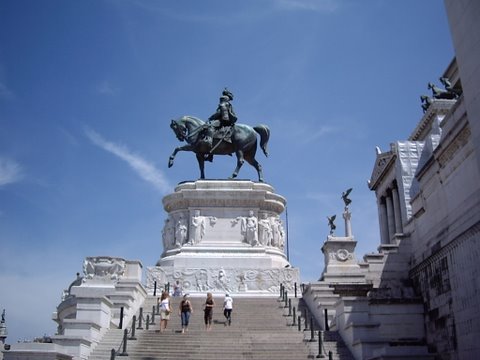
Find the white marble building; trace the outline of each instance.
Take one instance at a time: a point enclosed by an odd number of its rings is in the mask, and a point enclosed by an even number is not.
[[[303,296],[319,323],[323,324],[323,311],[327,312],[329,328],[338,331],[357,359],[423,359],[462,360],[477,359],[480,352],[479,336],[480,331],[480,265],[478,261],[480,253],[480,61],[480,2],[445,0],[456,55],[442,76],[448,78],[454,90],[462,93],[454,99],[432,99],[422,118],[408,139],[396,141],[385,152],[378,148],[369,187],[376,194],[381,238],[377,253],[364,255],[364,262],[357,262],[360,270],[350,263],[349,273],[341,277],[336,267],[328,262],[320,280],[307,286]],[[329,236],[322,249],[326,258],[335,259],[334,244],[339,238]],[[351,242],[349,252],[353,252],[355,243]]]

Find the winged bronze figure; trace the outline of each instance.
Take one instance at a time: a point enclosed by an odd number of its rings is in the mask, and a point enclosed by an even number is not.
[[[348,198],[349,195],[353,189],[354,188],[350,188],[343,192],[341,198],[343,199],[345,206],[347,208],[352,201],[352,200]]]
[[[333,215],[330,217],[327,216],[328,221],[328,225],[330,228],[330,235],[333,235],[334,231],[336,228],[335,223],[334,225],[335,218],[336,220],[336,215]]]

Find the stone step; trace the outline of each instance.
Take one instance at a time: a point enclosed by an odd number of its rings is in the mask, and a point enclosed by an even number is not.
[[[165,332],[159,333],[160,316],[155,316],[155,325],[150,325],[149,330],[135,330],[136,340],[127,340],[127,351],[129,360],[152,359],[226,359],[230,360],[249,359],[269,360],[273,359],[286,360],[307,359],[316,356],[318,349],[318,343],[309,342],[311,331],[298,331],[298,326],[288,326],[292,321],[292,317],[287,316],[288,310],[283,303],[274,298],[242,298],[234,299],[234,308],[231,326],[225,326],[222,308],[223,298],[214,299],[217,305],[214,309],[212,330],[207,332],[204,328],[202,307],[206,298],[190,298],[194,310],[190,320],[189,332],[182,334],[180,318],[176,313],[172,313]],[[112,347],[119,350],[123,335],[123,330],[112,329],[105,335],[103,340],[92,353],[88,360],[109,360]],[[324,348],[334,354],[333,360],[349,360],[353,359],[343,343],[338,342],[339,335],[325,335]],[[144,304],[145,308],[152,308],[156,302],[155,298],[149,297]],[[171,298],[172,309],[178,309],[181,298]],[[315,331],[315,342],[318,339]]]

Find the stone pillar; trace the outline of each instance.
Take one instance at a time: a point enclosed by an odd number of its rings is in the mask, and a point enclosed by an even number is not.
[[[343,214],[343,217],[345,221],[345,236],[348,237],[352,237],[351,221],[351,214],[348,209],[348,207],[345,207],[345,210]]]
[[[388,233],[388,243],[391,243],[390,242],[393,237],[395,233],[395,221],[393,208],[393,204],[391,192],[390,190],[387,194],[386,201],[387,213]]]
[[[392,190],[393,207],[394,211],[395,229],[395,233],[399,234],[403,233],[403,226],[402,222],[400,206],[398,190],[395,186]]]
[[[388,244],[389,242],[388,232],[387,213],[385,198],[385,197],[382,196],[378,198],[379,219],[380,231],[381,240],[381,244]]]

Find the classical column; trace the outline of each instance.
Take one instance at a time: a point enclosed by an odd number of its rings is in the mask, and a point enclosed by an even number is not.
[[[349,211],[348,207],[345,207],[345,210],[343,214],[343,217],[345,221],[345,235],[346,237],[350,237],[352,236],[351,221],[351,214]]]
[[[401,216],[399,197],[398,191],[396,187],[392,187],[392,195],[394,212],[395,228],[395,233],[399,234],[403,233],[403,226]]]
[[[385,198],[386,197],[380,196],[378,199],[379,221],[380,228],[381,244],[388,244],[389,242],[388,232],[387,213]]]
[[[388,243],[391,243],[390,242],[393,237],[395,233],[395,221],[393,209],[393,203],[391,193],[391,191],[388,191],[386,199],[387,214],[388,232]]]

